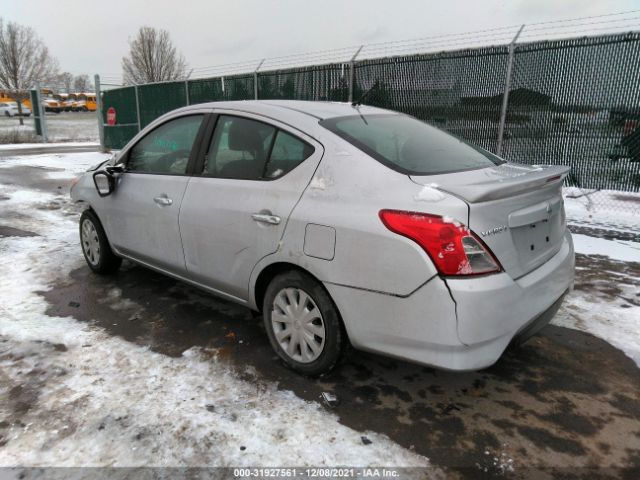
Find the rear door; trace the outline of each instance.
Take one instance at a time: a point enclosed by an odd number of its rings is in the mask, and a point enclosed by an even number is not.
[[[126,172],[119,174],[115,191],[110,195],[101,199],[96,208],[100,217],[106,224],[108,235],[115,248],[124,254],[177,274],[186,272],[178,222],[180,207],[189,178],[188,166],[195,161],[195,144],[205,118],[204,114],[192,114],[173,118],[153,129],[143,137],[125,153],[123,159],[126,163]]]
[[[318,142],[291,127],[253,115],[229,112],[219,114],[199,176],[192,177],[185,194],[180,215],[180,225],[187,269],[190,278],[218,291],[243,300],[247,299],[250,274],[260,259],[276,251],[290,214],[312,177],[323,154],[323,148]]]

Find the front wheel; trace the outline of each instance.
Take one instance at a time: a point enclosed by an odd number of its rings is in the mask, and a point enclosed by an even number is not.
[[[103,228],[97,216],[90,210],[85,210],[81,216],[80,221],[80,237],[83,253],[86,261],[91,270],[97,273],[102,274],[112,273],[118,270],[121,264],[122,259],[114,254],[110,246]]]
[[[280,358],[292,369],[302,374],[314,376],[329,372],[338,362],[348,342],[337,308],[322,285],[308,274],[294,270],[276,276],[269,285],[266,291],[263,304],[263,318],[270,343]]]

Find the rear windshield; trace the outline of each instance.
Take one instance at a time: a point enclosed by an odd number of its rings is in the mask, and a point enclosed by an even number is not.
[[[398,114],[377,114],[375,115],[357,115],[333,118],[322,120],[320,124],[387,166],[399,172],[414,175],[429,175],[482,168],[504,163],[500,158],[487,151],[472,145],[452,135],[409,116]]]

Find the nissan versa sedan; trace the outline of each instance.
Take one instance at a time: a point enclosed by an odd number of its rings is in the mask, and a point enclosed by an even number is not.
[[[287,101],[244,101],[201,104],[169,112],[144,129],[113,159],[89,170],[72,185],[71,198],[84,206],[79,228],[82,249],[90,269],[99,274],[114,272],[125,258],[260,312],[271,344],[284,363],[302,374],[315,375],[330,371],[349,344],[359,349],[451,370],[481,369],[494,363],[511,342],[524,340],[550,321],[573,282],[574,249],[566,224],[561,189],[568,167],[511,164],[484,150],[407,115],[375,108],[338,103]]]

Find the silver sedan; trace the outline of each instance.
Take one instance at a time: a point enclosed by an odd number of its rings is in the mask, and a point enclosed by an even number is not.
[[[557,166],[531,166],[509,163],[482,149],[409,116],[376,108],[337,103],[285,101],[245,101],[202,104],[171,111],[145,128],[111,160],[88,171],[72,185],[71,198],[85,207],[80,220],[80,240],[88,266],[98,274],[114,272],[125,258],[262,313],[269,340],[280,358],[290,367],[309,376],[323,373],[335,366],[347,346],[453,370],[478,369],[492,365],[512,341],[522,341],[549,322],[573,282],[574,254],[571,237],[566,227],[561,188],[569,169]]]

